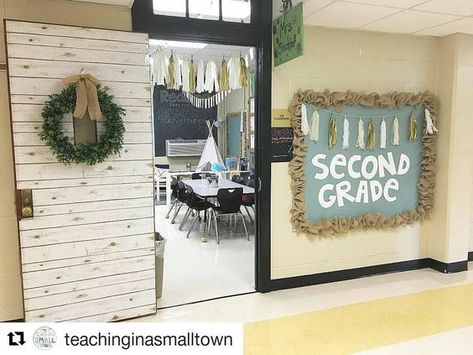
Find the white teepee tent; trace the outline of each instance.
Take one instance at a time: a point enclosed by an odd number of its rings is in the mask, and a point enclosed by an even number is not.
[[[209,134],[196,170],[198,172],[202,171],[208,164],[220,163],[223,167],[224,164],[216,143],[213,137],[212,131],[213,125],[210,121],[206,121],[209,130]]]

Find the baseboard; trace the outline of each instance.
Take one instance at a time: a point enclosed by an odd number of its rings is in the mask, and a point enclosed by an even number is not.
[[[15,319],[17,320],[13,320],[1,321],[0,322],[5,323],[16,323],[25,322],[24,319]]]
[[[452,263],[445,263],[434,259],[430,259],[430,265],[429,267],[437,271],[444,273],[455,273],[464,271],[468,270],[468,260],[461,261]]]
[[[468,270],[468,262],[467,260],[453,263],[445,263],[429,258],[423,258],[414,260],[385,264],[329,272],[271,280],[271,291],[301,287],[334,282],[342,281],[377,275],[398,272],[408,271],[426,268],[430,268],[443,273],[454,273]],[[468,255],[468,261],[473,260],[473,251]]]
[[[473,252],[469,252],[468,255],[468,261],[473,261]]]
[[[395,272],[407,271],[425,268],[429,267],[429,263],[430,259],[426,258],[425,259],[421,259],[378,265],[329,272],[285,278],[271,280],[271,290],[278,290],[328,283],[355,279],[363,277]]]

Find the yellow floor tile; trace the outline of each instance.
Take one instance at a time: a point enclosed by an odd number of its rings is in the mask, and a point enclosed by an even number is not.
[[[473,284],[466,284],[373,301],[345,306],[304,314],[247,324],[245,326],[245,355],[278,355],[347,354],[413,339],[467,326],[473,325]]]

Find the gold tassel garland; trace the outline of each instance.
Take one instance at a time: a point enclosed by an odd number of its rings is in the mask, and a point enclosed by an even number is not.
[[[372,150],[375,148],[376,142],[375,131],[373,125],[373,121],[371,120],[368,125],[368,130],[367,145],[367,149]]]
[[[226,59],[224,57],[221,64],[221,70],[219,83],[220,89],[220,91],[228,91],[230,90],[229,81],[229,76]]]
[[[196,91],[196,75],[194,62],[192,57],[189,66],[189,92],[191,93],[195,93]]]
[[[240,86],[243,87],[247,87],[249,84],[249,72],[244,58],[240,56],[239,61],[240,59]]]
[[[332,115],[329,122],[328,139],[329,148],[331,148],[337,144],[337,131],[336,120],[333,115]]]
[[[412,112],[409,119],[409,140],[412,141],[416,140],[417,138],[417,125],[416,118],[413,112]]]
[[[166,83],[167,85],[167,89],[174,89],[175,82],[174,73],[175,66],[174,59],[174,55],[172,50],[171,53],[169,60],[168,69],[168,75]]]

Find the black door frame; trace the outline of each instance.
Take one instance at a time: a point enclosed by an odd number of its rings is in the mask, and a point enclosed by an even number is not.
[[[132,9],[132,17],[133,31],[147,33],[151,38],[172,40],[206,42],[214,44],[255,47],[256,53],[255,140],[255,158],[256,170],[259,180],[257,184],[256,201],[257,216],[256,223],[256,245],[255,286],[257,292],[269,292],[271,288],[271,160],[271,118],[272,40],[271,24],[272,20],[272,0],[251,0],[251,23],[247,24],[180,17],[163,16],[153,14],[153,0],[135,0]]]

